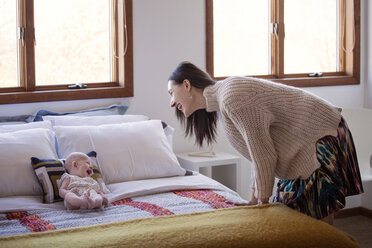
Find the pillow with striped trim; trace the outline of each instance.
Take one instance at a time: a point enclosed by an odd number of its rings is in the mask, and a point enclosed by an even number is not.
[[[58,187],[57,182],[65,172],[63,165],[63,161],[54,159],[41,159],[34,157],[31,158],[31,163],[34,169],[36,175],[42,188],[43,194],[43,203],[51,203],[63,200],[58,193]]]
[[[34,169],[36,175],[42,187],[43,195],[43,203],[51,203],[64,200],[59,196],[59,182],[62,175],[66,172],[64,167],[65,159],[41,159],[34,157],[31,158],[31,163]],[[101,189],[105,194],[110,192],[107,188],[104,182],[96,160],[97,153],[94,151],[90,152],[86,153],[89,158],[90,156],[93,167],[93,173],[92,177],[100,184]]]

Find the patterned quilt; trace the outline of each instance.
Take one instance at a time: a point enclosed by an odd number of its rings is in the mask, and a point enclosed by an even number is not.
[[[237,196],[225,191],[215,190],[182,190],[135,197],[118,200],[111,203],[110,206],[101,210],[76,210],[72,211],[62,210],[37,210],[14,212],[0,214],[0,236],[4,236],[34,232],[38,232],[99,224],[119,221],[157,216],[174,215],[185,214],[195,212],[208,211],[216,209],[229,208],[240,205],[232,202],[239,202]]]

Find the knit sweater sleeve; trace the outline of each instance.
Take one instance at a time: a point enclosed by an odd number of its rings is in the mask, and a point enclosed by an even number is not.
[[[255,184],[256,188],[255,192],[257,198],[260,199],[269,198],[272,194],[274,184],[275,176],[274,174],[277,161],[277,156],[273,142],[270,136],[270,114],[264,112],[253,107],[249,108],[244,107],[231,111],[229,115],[231,119],[243,138],[247,147],[248,147],[254,166]]]
[[[253,164],[251,167],[251,185],[250,183],[251,189],[255,189],[256,187],[256,180],[255,171],[255,167]]]

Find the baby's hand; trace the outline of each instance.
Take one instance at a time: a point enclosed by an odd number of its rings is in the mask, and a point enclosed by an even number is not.
[[[71,189],[71,192],[75,194],[78,194],[79,193],[79,189],[75,188]]]
[[[103,206],[108,206],[108,200],[106,196],[104,195],[102,195],[103,201],[102,202]]]
[[[90,197],[91,191],[93,189],[88,189],[85,194],[86,196]]]

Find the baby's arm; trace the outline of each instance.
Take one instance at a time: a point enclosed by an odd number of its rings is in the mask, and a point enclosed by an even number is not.
[[[64,179],[59,189],[59,195],[63,198],[65,198],[66,194],[70,192],[67,188],[70,182],[70,178],[66,178],[65,181]]]

